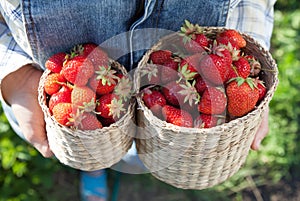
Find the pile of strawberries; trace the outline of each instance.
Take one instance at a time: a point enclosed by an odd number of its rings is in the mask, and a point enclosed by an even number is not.
[[[60,52],[53,55],[45,62],[45,67],[50,71],[45,80],[44,85],[44,90],[46,95],[47,105],[51,114],[58,123],[73,129],[86,130],[92,130],[100,128],[104,126],[109,126],[120,118],[126,111],[131,91],[132,84],[128,76],[124,75],[115,63],[111,61],[105,51],[95,44],[91,43],[77,45],[68,52]]]
[[[261,78],[263,71],[260,63],[254,55],[246,54],[244,50],[247,43],[241,34],[235,30],[228,29],[216,34],[206,34],[199,25],[185,21],[179,32],[179,41],[175,48],[154,50],[150,55],[147,64],[141,68],[142,92],[142,99],[145,105],[159,118],[169,123],[183,127],[210,128],[224,123],[245,115],[254,109],[264,97],[267,91]]]

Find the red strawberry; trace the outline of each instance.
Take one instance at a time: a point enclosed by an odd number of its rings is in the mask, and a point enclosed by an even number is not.
[[[47,77],[44,84],[44,88],[45,92],[49,95],[51,95],[59,91],[62,86],[66,84],[66,80],[61,74],[57,73],[52,73],[47,76]]]
[[[171,58],[172,54],[172,52],[168,50],[157,50],[153,52],[150,55],[150,60],[151,60],[153,64],[163,64]]]
[[[141,77],[141,85],[142,87],[147,85],[149,84],[160,85],[161,66],[162,65],[148,63],[142,66],[140,71]]]
[[[162,65],[157,66],[160,68],[160,72],[159,76],[162,84],[164,84],[173,81],[177,80],[179,78],[178,71],[178,67],[180,60],[179,58],[172,58],[168,60]]]
[[[236,67],[239,77],[241,77],[245,79],[246,78],[250,75],[250,72],[251,68],[249,63],[248,60],[243,57],[240,57],[237,61],[233,61],[233,65]]]
[[[218,45],[224,45],[228,47],[230,46],[232,49],[239,50],[240,48],[237,43],[229,38],[230,37],[225,36],[223,37],[217,36],[216,41]]]
[[[238,72],[236,68],[236,66],[232,65],[229,69],[227,75],[227,77],[226,81],[227,79],[226,83],[227,82],[233,78],[239,77],[238,76]]]
[[[173,81],[168,83],[162,88],[162,92],[166,99],[168,103],[174,106],[179,106],[179,105],[184,103],[185,95],[178,93],[183,90],[183,87],[179,84],[181,84],[184,82],[178,83],[175,81]]]
[[[207,37],[203,34],[199,33],[200,34],[193,34],[195,35],[188,39],[183,39],[183,44],[185,49],[190,53],[196,53],[203,52],[205,51],[204,47],[205,48],[209,46],[209,41]]]
[[[229,80],[233,78],[240,77],[244,78],[245,80],[250,74],[250,72],[251,68],[249,63],[247,59],[243,57],[240,57],[237,61],[233,61],[233,65],[229,71],[227,78],[227,80]]]
[[[232,29],[227,29],[229,30],[226,30],[217,35],[217,41],[220,41],[220,37],[223,41],[225,39],[223,38],[228,39],[229,42],[234,46],[235,43],[239,48],[242,48],[246,46],[246,41],[241,34],[237,31]],[[226,43],[225,45],[227,45]]]
[[[202,113],[207,114],[221,114],[225,111],[227,103],[227,101],[225,93],[221,89],[214,87],[208,87],[204,92],[201,97],[200,102],[198,106],[198,110]]]
[[[66,53],[62,52],[58,52],[60,53],[57,53],[48,58],[45,63],[45,67],[51,71],[55,73],[60,73],[61,70],[63,66],[64,60],[65,62]]]
[[[113,91],[116,85],[116,84],[109,83],[107,82],[103,82],[102,79],[97,79],[98,76],[96,74],[90,78],[89,81],[88,85],[95,91],[97,95],[102,95],[110,93]]]
[[[63,88],[61,89],[56,93],[52,95],[51,96],[49,100],[49,103],[48,103],[50,111],[52,111],[54,106],[58,104],[59,103],[71,103],[71,90],[67,87],[63,86],[65,87],[61,87]]]
[[[204,114],[200,114],[194,121],[194,127],[197,128],[210,128],[216,126],[217,126],[218,122],[218,118],[216,116],[212,115]]]
[[[153,114],[159,117],[161,116],[161,110],[164,105],[166,105],[166,100],[162,93],[156,90],[146,89],[143,91],[142,99],[147,107],[153,112]]]
[[[213,53],[219,56],[224,60],[225,64],[227,64],[227,67],[230,67],[232,63],[233,59],[231,51],[224,46],[222,45],[216,45],[214,44],[212,49],[212,53]]]
[[[203,32],[202,28],[197,24],[195,24],[195,25],[186,20],[185,21],[184,25],[181,28],[181,35],[183,36],[182,41],[184,46],[187,51],[191,53],[195,53],[204,52],[206,48],[207,48],[209,44],[209,40],[205,35]]]
[[[52,111],[53,112],[53,116],[58,123],[65,126],[71,126],[71,124],[70,119],[74,116],[72,115],[76,114],[76,110],[75,109],[71,103],[57,103],[59,104],[55,105]]]
[[[256,80],[255,78],[255,83],[259,92],[259,97],[258,102],[260,101],[265,97],[267,90],[264,84],[263,85],[263,81],[262,81],[257,78]]]
[[[227,77],[228,70],[230,66],[228,66],[228,64],[224,58],[215,54],[208,54],[210,55],[205,55],[201,61],[200,60],[199,71],[201,72],[200,75],[201,75],[203,79],[216,85],[220,85],[224,83],[226,81]]]
[[[227,106],[229,114],[234,117],[240,117],[246,114],[252,110],[253,110],[257,102],[259,97],[259,93],[258,89],[254,86],[253,80],[250,78],[244,79],[239,77],[234,80],[228,84],[226,88],[226,92],[228,99],[228,106]]]
[[[93,90],[86,86],[74,86],[74,87],[71,94],[71,102],[75,105],[80,107],[84,107],[82,108],[87,111],[92,111],[95,107],[96,94]]]
[[[199,76],[198,70],[196,69],[199,69],[199,65],[201,58],[202,60],[203,54],[201,53],[197,53],[183,59],[180,64],[179,67],[178,71],[180,72],[181,76],[182,77],[187,80],[191,80]]]
[[[162,109],[162,113],[164,118],[166,121],[166,122],[171,123],[178,126],[185,127],[193,127],[193,119],[192,117],[187,111],[179,109],[169,105],[165,105]]]
[[[86,112],[85,112],[81,114],[80,115],[74,124],[75,127],[81,130],[90,130],[101,129],[103,127],[101,123],[97,118],[95,114]]]
[[[98,103],[96,108],[96,112],[98,112],[101,117],[106,118],[112,118],[116,120],[116,119],[120,118],[121,115],[125,110],[123,102],[114,94],[105,94],[98,99]]]
[[[168,103],[174,106],[179,107],[185,107],[185,104],[189,104],[191,107],[199,102],[200,98],[200,97],[194,85],[187,81],[183,81],[177,82],[178,81],[174,81],[167,84],[167,85],[162,88],[162,92],[166,99]]]
[[[107,53],[99,46],[93,43],[87,43],[82,45],[83,47],[83,56],[85,56],[91,60],[95,67],[102,66],[107,66],[109,62],[109,59]]]
[[[205,91],[208,86],[208,83],[206,82],[205,81],[201,76],[199,76],[194,80],[196,81],[195,86],[196,89],[199,94],[202,95],[204,91]]]
[[[89,79],[93,76],[94,72],[94,67],[92,61],[82,56],[74,56],[76,57],[66,60],[66,61],[62,69],[61,73],[67,80],[73,84],[81,86],[86,85]]]
[[[119,81],[114,89],[113,94],[115,94],[118,98],[119,99],[125,103],[128,104],[128,103],[132,96],[132,89],[133,85],[132,81],[129,76],[125,75],[121,75],[123,76],[120,76],[120,80]]]

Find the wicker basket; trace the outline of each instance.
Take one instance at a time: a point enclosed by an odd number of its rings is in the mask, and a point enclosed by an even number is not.
[[[108,127],[104,127],[100,129],[88,131],[77,130],[73,130],[67,127],[59,125],[51,115],[46,103],[46,97],[44,91],[44,85],[45,79],[50,72],[48,69],[42,75],[39,86],[39,102],[44,113],[47,135],[50,147],[54,154],[60,162],[73,168],[88,171],[96,170],[110,167],[121,160],[121,158],[125,155],[132,144],[135,131],[134,115],[135,107],[135,101],[132,100],[127,112],[122,118]],[[127,74],[125,68],[118,63],[111,60],[112,67],[120,70],[123,74]]]
[[[144,104],[140,97],[137,97],[137,119],[138,129],[136,142],[139,156],[152,175],[162,181],[182,189],[203,189],[211,187],[220,183],[228,179],[238,171],[244,163],[248,154],[250,147],[262,119],[262,116],[267,108],[276,88],[278,82],[277,73],[278,75],[277,66],[270,53],[264,49],[253,39],[249,35],[242,34],[248,43],[245,52],[253,54],[261,63],[264,69],[263,79],[267,88],[267,93],[265,97],[255,110],[242,117],[212,128],[207,129],[189,128],[179,127],[161,120],[152,114],[152,113]],[[141,76],[139,70],[149,61],[149,56],[154,50],[163,49],[165,45],[170,46],[178,41],[177,32],[163,38],[146,53],[140,62],[135,73],[134,81],[136,86],[137,91],[141,85]],[[213,38],[219,32],[226,28],[208,27],[205,30],[206,34]]]

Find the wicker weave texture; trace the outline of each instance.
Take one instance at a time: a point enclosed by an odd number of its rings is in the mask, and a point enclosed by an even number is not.
[[[131,100],[129,107],[125,115],[118,121],[108,127],[104,127],[100,129],[89,131],[74,130],[60,125],[56,121],[51,115],[46,103],[46,97],[44,91],[44,83],[46,78],[50,71],[46,70],[42,75],[39,86],[39,102],[44,113],[47,135],[50,147],[54,154],[60,162],[73,168],[88,171],[96,170],[110,167],[120,161],[121,159],[127,152],[132,145],[133,140],[135,133],[135,128],[136,128],[134,120],[135,110],[135,101]],[[112,61],[112,65],[120,70],[124,74],[126,74],[126,69],[116,62]]]
[[[278,73],[276,64],[270,53],[262,48],[254,39],[247,35],[243,34],[247,42],[247,46],[245,52],[250,53],[256,57],[261,63],[264,70],[263,79],[267,88],[267,93],[264,99],[253,111],[242,117],[229,122],[209,129],[187,128],[179,127],[161,120],[154,116],[150,110],[145,106],[140,97],[137,97],[137,123],[139,128],[137,134],[137,147],[139,155],[142,161],[155,178],[179,188],[188,189],[204,189],[220,183],[226,180],[236,173],[245,162],[252,142],[262,120],[264,112],[267,108],[276,88],[278,81],[277,75]],[[137,68],[134,79],[136,90],[138,91],[141,85],[141,76],[140,69],[148,62],[151,52],[165,47],[178,40],[177,33],[162,38],[153,48],[147,51]],[[213,37],[219,32],[225,29],[210,27],[205,30],[207,35]]]

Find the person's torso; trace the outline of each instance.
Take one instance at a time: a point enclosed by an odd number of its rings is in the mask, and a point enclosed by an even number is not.
[[[29,0],[23,0],[22,4],[25,26],[34,59],[38,63],[42,65],[48,57],[56,52],[67,50],[77,44],[91,42],[98,44],[102,44],[109,40],[114,49],[120,47],[124,53],[129,53],[130,50],[129,37],[122,37],[130,35],[128,31],[135,29],[158,28],[173,31],[178,31],[186,19],[192,22],[205,26],[225,26],[230,0],[213,0],[209,1],[205,0],[131,0],[116,0],[112,1],[106,0],[92,0],[88,1],[82,0],[53,0],[49,1]],[[145,38],[134,37],[133,44],[147,43]],[[120,38],[128,41],[120,42]],[[138,60],[140,56],[134,58]]]

